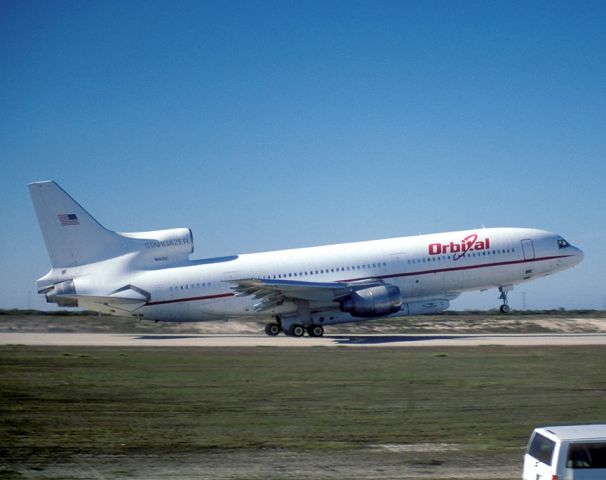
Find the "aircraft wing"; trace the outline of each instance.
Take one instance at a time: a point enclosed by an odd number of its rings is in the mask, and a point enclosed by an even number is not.
[[[276,306],[287,300],[301,300],[328,305],[348,295],[356,289],[382,284],[383,283],[375,279],[370,279],[360,282],[345,283],[339,282],[313,282],[273,279],[251,279],[229,280],[235,286],[231,288],[236,292],[236,296],[244,296],[251,295],[260,301],[254,305],[255,310],[259,312]]]

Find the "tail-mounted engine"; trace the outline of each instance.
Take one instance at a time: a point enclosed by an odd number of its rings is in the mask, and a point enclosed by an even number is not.
[[[161,264],[177,263],[187,261],[194,249],[192,231],[188,228],[176,228],[171,229],[147,232],[125,233],[119,234],[135,241],[131,241],[131,249],[138,251],[142,263],[156,265],[158,261]]]
[[[76,291],[73,279],[71,279],[56,284],[39,291],[39,293],[44,293],[46,298],[47,303],[55,303],[59,306],[66,307],[77,307],[79,302],[74,298],[70,297],[70,295],[75,295]]]
[[[380,285],[362,289],[355,291],[340,303],[340,307],[341,311],[346,312],[355,317],[365,317],[370,318],[388,315],[399,311],[402,305],[402,299],[400,291],[398,287],[394,285]]]

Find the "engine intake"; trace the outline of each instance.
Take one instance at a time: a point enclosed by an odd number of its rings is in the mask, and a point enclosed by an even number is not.
[[[380,285],[362,289],[355,291],[340,304],[341,311],[346,312],[355,317],[366,317],[370,318],[388,315],[399,311],[402,305],[402,299],[400,291],[398,287],[393,285]]]

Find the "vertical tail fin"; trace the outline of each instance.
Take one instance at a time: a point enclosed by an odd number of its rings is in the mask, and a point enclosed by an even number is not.
[[[126,252],[126,239],[122,236],[105,228],[100,224],[54,181],[45,181],[28,184],[30,194],[51,261],[53,268],[64,268],[78,266],[112,258]]]

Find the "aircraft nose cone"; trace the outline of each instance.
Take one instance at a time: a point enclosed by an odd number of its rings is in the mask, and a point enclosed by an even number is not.
[[[581,249],[577,249],[577,255],[579,259],[579,261],[582,261],[584,258],[584,253]]]

